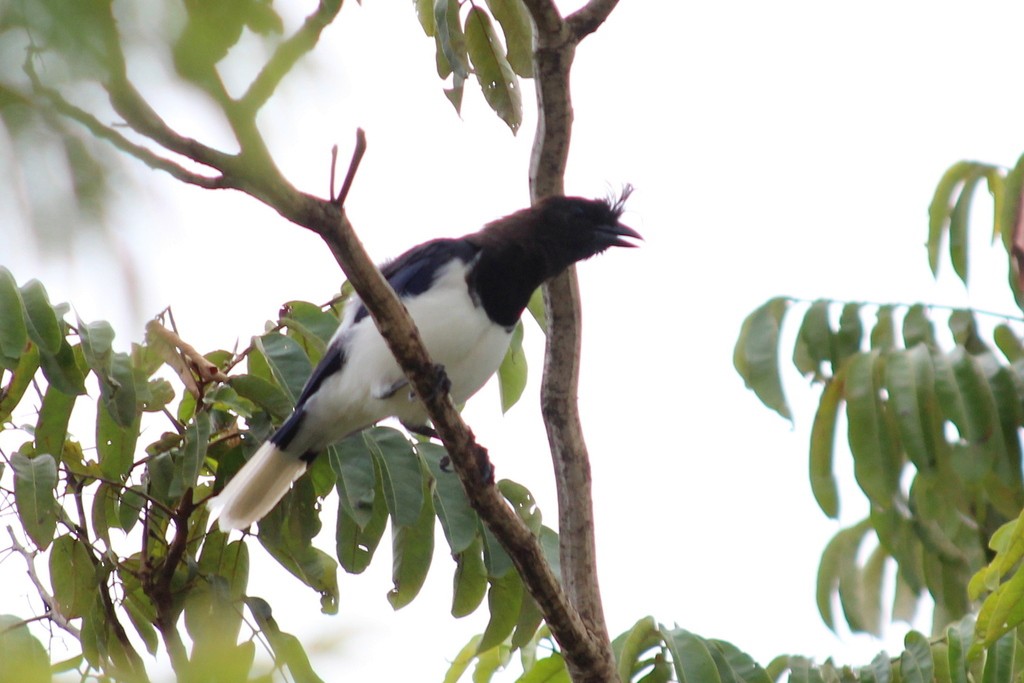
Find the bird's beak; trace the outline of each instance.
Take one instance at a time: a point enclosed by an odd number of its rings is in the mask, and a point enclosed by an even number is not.
[[[616,223],[611,225],[603,225],[598,228],[598,232],[609,246],[631,247],[632,248],[640,245],[623,240],[622,237],[627,237],[643,241],[642,236],[637,232],[631,228],[620,223]]]

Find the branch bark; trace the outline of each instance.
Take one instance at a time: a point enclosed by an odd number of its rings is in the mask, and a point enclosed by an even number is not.
[[[563,588],[595,641],[601,644],[600,658],[590,671],[582,671],[567,659],[573,680],[614,681],[618,679],[599,589],[590,463],[577,404],[582,312],[576,268],[571,268],[543,287],[548,324],[545,361],[541,390],[541,407],[552,457],[558,495],[560,553]],[[525,0],[537,29],[534,53],[539,120],[531,158],[530,177],[531,198],[535,202],[552,194],[564,194],[564,177],[570,145],[573,116],[569,80],[577,43],[600,26],[617,4],[617,0],[594,0],[563,21],[550,0]]]

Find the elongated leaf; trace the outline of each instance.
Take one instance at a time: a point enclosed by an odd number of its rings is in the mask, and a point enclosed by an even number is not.
[[[885,432],[876,366],[879,357],[877,351],[857,354],[851,360],[847,370],[845,388],[847,405],[848,439],[854,459],[855,476],[860,487],[873,501],[883,506],[889,505],[898,485],[900,470],[892,445]]]
[[[453,659],[443,680],[443,683],[457,683],[469,666],[475,659],[478,651],[478,647],[481,636],[479,634],[473,636]]]
[[[418,457],[409,441],[402,433],[390,428],[375,428],[363,432],[363,437],[368,448],[373,455],[384,485],[384,495],[395,524],[399,526],[411,526],[419,521],[424,503],[423,486],[423,475]]]
[[[479,536],[479,518],[470,505],[459,478],[453,473],[441,470],[439,462],[447,453],[443,447],[432,443],[422,443],[417,445],[417,449],[426,462],[434,478],[433,495],[434,507],[446,538],[453,554],[460,553],[469,547]]]
[[[427,489],[427,482],[421,479],[421,495],[422,503],[417,520],[411,525],[392,524],[392,538],[393,566],[392,571],[393,587],[387,597],[393,608],[397,610],[409,603],[418,595],[430,566],[434,549],[434,512]]]
[[[266,360],[276,382],[287,394],[292,404],[297,400],[312,370],[312,366],[308,357],[299,344],[293,339],[278,333],[269,333],[255,339],[256,345],[262,352],[263,356]]]
[[[64,443],[67,436],[67,429],[71,414],[76,400],[76,396],[69,395],[49,385],[44,396],[36,426],[35,437],[35,445],[36,453],[47,453],[59,458],[63,450]]]
[[[451,612],[454,617],[460,618],[474,612],[482,602],[487,592],[487,573],[482,554],[483,544],[482,538],[478,536],[474,542],[464,550],[458,553],[455,558],[457,564],[454,577],[453,595]]]
[[[169,493],[173,498],[181,495],[187,490],[196,486],[201,469],[205,459],[211,431],[210,416],[208,412],[201,412],[196,414],[194,420],[186,427],[184,444],[179,458],[175,463],[175,469]]]
[[[870,337],[870,345],[871,349],[885,350],[892,350],[895,346],[895,328],[893,312],[893,307],[889,305],[879,306],[876,316],[876,323],[871,332]]]
[[[902,445],[910,459],[919,470],[927,471],[935,466],[936,454],[936,425],[942,422],[937,412],[937,402],[934,395],[934,380],[931,356],[923,345],[916,345],[911,349],[901,352],[894,352],[888,356],[885,367],[885,386],[892,406]]]
[[[27,329],[30,338],[46,353],[54,354],[58,352],[64,336],[59,320],[60,317],[51,305],[44,287],[38,280],[30,280],[21,287],[20,291],[26,317]]]
[[[380,484],[367,508],[360,507],[360,515],[366,514],[365,520],[356,519],[351,513],[351,508],[344,505],[339,505],[335,536],[337,557],[342,567],[349,573],[361,573],[369,565],[387,526],[388,512]],[[338,480],[339,495],[343,500],[346,494],[341,490],[341,481]]]
[[[14,479],[15,502],[22,525],[28,535],[39,549],[46,549],[52,541],[56,528],[58,507],[55,497],[55,490],[57,482],[57,468],[55,460],[50,454],[41,454],[30,458],[21,453],[13,453],[10,462],[15,474]]]
[[[49,384],[70,395],[80,395],[86,393],[84,383],[85,376],[78,362],[76,351],[64,340],[57,354],[40,353],[40,366]]]
[[[228,384],[241,396],[251,401],[267,412],[274,420],[282,420],[290,414],[293,406],[293,401],[284,390],[277,385],[261,377],[250,375],[231,376]]]
[[[680,683],[723,683],[716,664],[704,639],[680,628],[670,629],[660,624],[660,630],[665,643],[671,653],[673,666],[676,674],[676,680]]]
[[[631,681],[640,663],[640,657],[652,647],[661,642],[661,636],[656,622],[653,617],[648,616],[638,620],[630,630],[615,639],[613,646],[618,664],[618,673],[621,681]]]
[[[522,347],[523,333],[523,325],[521,321],[515,326],[509,348],[498,370],[498,374],[502,411],[507,412],[520,398],[526,386],[527,378],[527,361]]]
[[[459,12],[459,5],[457,0],[434,0],[434,8],[435,26],[437,31],[436,38],[439,46],[438,57],[438,71],[441,78],[446,78],[449,73],[454,73],[457,79],[465,80],[468,76],[466,39],[462,31],[458,16]],[[443,58],[445,70],[440,63]]]
[[[779,297],[770,300],[750,314],[743,322],[738,340],[735,347],[733,359],[735,367],[749,389],[753,390],[764,405],[774,410],[789,421],[793,419],[784,395],[779,373],[778,344],[779,332],[783,317],[788,307],[788,300]]]
[[[524,78],[533,78],[533,24],[525,5],[521,0],[487,0],[487,5],[496,21],[500,24],[505,40],[507,60],[515,73]]]
[[[427,37],[434,37],[436,34],[436,26],[434,17],[433,0],[415,0],[415,5],[418,19],[424,32]]]
[[[810,480],[812,492],[823,513],[834,519],[838,517],[839,509],[838,489],[833,469],[836,418],[844,390],[845,372],[841,370],[838,375],[828,381],[823,392],[813,421],[810,440]]]
[[[515,134],[522,122],[522,102],[519,81],[508,61],[488,14],[482,8],[474,7],[468,13],[465,24],[465,32],[468,55],[473,65],[476,76],[488,104],[509,127]]]
[[[732,644],[721,640],[707,640],[707,644],[723,680],[729,679],[738,683],[772,683],[763,667],[756,663],[751,656],[740,650]]]
[[[955,272],[966,286],[968,278],[968,224],[971,204],[976,186],[982,178],[981,167],[976,166],[972,173],[965,177],[958,197],[949,219],[949,242],[950,258]]]
[[[1014,662],[1017,646],[1016,633],[1009,632],[1002,636],[988,652],[981,683],[1009,683],[1013,680]]]
[[[832,608],[832,599],[835,594],[839,593],[843,610],[852,630],[862,630],[860,614],[860,599],[857,569],[857,553],[865,535],[870,528],[869,520],[864,520],[859,523],[837,533],[827,545],[822,554],[817,577],[816,599],[819,612],[826,625],[832,630],[836,629]]]
[[[969,663],[966,656],[973,639],[974,622],[973,618],[966,618],[948,627],[946,633],[948,667],[951,683],[968,683],[968,677]]]
[[[927,638],[923,635],[916,631],[910,631],[905,638],[905,649],[900,658],[900,675],[902,683],[932,683],[933,665],[931,650]]]
[[[856,303],[848,303],[843,306],[840,316],[839,329],[833,337],[833,352],[832,356],[833,368],[833,373],[837,372],[847,358],[859,352],[863,336],[863,324],[860,317],[860,305]]]
[[[974,172],[976,166],[973,162],[959,161],[945,172],[938,185],[929,208],[929,230],[927,243],[929,265],[933,274],[937,276],[939,254],[943,235],[949,223],[951,210],[953,206],[953,197],[957,189],[966,177]]]
[[[876,655],[868,666],[861,668],[859,672],[861,679],[864,683],[890,683],[892,676],[892,667],[889,656],[884,650]]]
[[[5,681],[24,683],[49,683],[52,679],[47,651],[43,646],[31,633],[25,620],[9,614],[0,614],[0,662],[4,663],[3,677]]]
[[[327,453],[329,462],[336,475],[341,506],[352,519],[361,527],[366,527],[377,508],[377,498],[375,493],[377,485],[373,456],[362,433],[353,435],[328,449]],[[380,503],[384,504],[382,492]]]
[[[99,590],[96,570],[87,547],[80,541],[67,534],[54,539],[49,558],[49,571],[54,600],[60,613],[66,618],[71,619],[81,617],[85,615],[95,594]]]
[[[538,605],[528,592],[524,590],[521,607],[511,639],[511,646],[513,650],[527,647],[532,642],[544,618]]]
[[[1010,363],[1014,363],[1024,357],[1024,345],[1018,335],[1006,323],[1001,323],[994,328],[993,335],[994,341],[999,349]]]
[[[297,683],[324,683],[321,679],[314,673],[300,641],[293,635],[281,631],[276,621],[272,616],[269,604],[260,598],[247,597],[246,604],[260,629],[266,637],[274,652],[275,660],[288,667],[293,680]]]
[[[934,325],[928,317],[925,307],[920,304],[915,304],[908,309],[903,321],[902,330],[905,348],[910,348],[918,344],[923,344],[930,348],[936,346]]]
[[[7,268],[0,266],[0,356],[16,361],[24,351],[28,340],[28,330],[21,295],[13,276]]]
[[[1001,439],[992,438],[997,431],[997,409],[991,388],[976,358],[958,348],[951,354],[950,361],[959,392],[963,399],[965,432],[961,435],[972,445],[983,446],[985,450],[991,453],[994,460],[998,461],[1005,457],[1005,447]]]
[[[11,372],[8,384],[4,387],[0,387],[0,424],[8,420],[12,413],[23,397],[38,369],[40,360],[38,348],[32,344],[20,357]]]
[[[97,406],[96,439],[100,469],[106,478],[123,481],[133,464],[136,444],[139,435],[140,415],[136,415],[132,424],[126,427],[119,424],[111,415],[105,402],[101,400]]]
[[[812,304],[805,314],[798,331],[796,343],[794,347],[793,362],[797,369],[806,376],[811,374],[816,381],[822,378],[821,369],[822,364],[831,361],[832,355],[832,333],[828,318],[828,302],[820,299]]]
[[[479,645],[478,652],[483,652],[505,641],[512,632],[516,624],[520,611],[523,598],[523,584],[517,572],[508,572],[504,577],[491,579],[487,599],[490,618]]]

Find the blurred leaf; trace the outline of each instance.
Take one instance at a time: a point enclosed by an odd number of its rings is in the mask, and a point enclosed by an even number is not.
[[[676,680],[682,683],[731,683],[722,680],[715,662],[704,639],[680,628],[670,629],[660,624],[660,630],[665,643],[671,653],[673,666],[676,674]]]
[[[933,683],[933,667],[932,654],[927,638],[916,631],[909,631],[905,638],[905,649],[900,658],[900,673],[901,683]]]
[[[86,393],[84,383],[84,373],[79,365],[75,350],[64,340],[57,354],[53,355],[45,353],[40,353],[40,365],[47,380],[53,386],[67,394],[74,395],[80,395]]]
[[[932,348],[936,346],[934,326],[928,317],[924,306],[920,304],[915,304],[908,309],[903,321],[903,328],[904,346],[908,349],[918,344],[923,344],[928,347]]]
[[[378,508],[376,492],[378,485],[373,457],[363,433],[357,433],[332,446],[327,449],[328,460],[337,477],[337,484],[341,506],[361,528],[366,526]],[[384,504],[382,492],[380,503]]]
[[[855,303],[848,303],[843,306],[840,316],[839,329],[832,338],[833,344],[833,373],[837,372],[847,358],[859,352],[863,335],[863,326],[860,316],[860,305]]]
[[[45,648],[31,633],[26,621],[10,614],[0,614],[0,662],[4,663],[0,678],[5,683],[49,683],[51,679],[49,657]]]
[[[136,415],[132,424],[126,427],[117,423],[110,414],[106,403],[101,400],[97,402],[96,440],[100,468],[104,476],[115,481],[124,481],[134,462],[135,450],[140,428],[140,415]]]
[[[308,357],[296,341],[279,333],[273,332],[256,338],[255,343],[256,347],[261,350],[277,383],[288,395],[290,402],[294,405],[312,371],[312,366]]]
[[[982,683],[1009,683],[1014,680],[1014,662],[1017,646],[1017,638],[1015,633],[1009,631],[997,641],[988,651],[982,677]]]
[[[478,536],[468,547],[458,553],[453,553],[456,561],[456,568],[453,581],[453,595],[451,612],[454,617],[459,618],[469,615],[478,608],[486,594],[488,585],[486,568],[483,560],[482,551],[483,547],[482,539]]]
[[[259,628],[267,638],[274,653],[275,660],[281,665],[287,666],[295,683],[323,683],[321,679],[314,673],[300,642],[295,636],[282,632],[273,617],[268,603],[260,598],[254,597],[247,597],[245,601]]]
[[[436,34],[436,27],[434,15],[434,4],[433,0],[415,0],[415,5],[418,19],[423,30],[427,37],[434,37]]]
[[[936,440],[941,438],[941,420],[934,391],[934,379],[931,357],[924,345],[917,345],[910,349],[889,354],[886,359],[884,384],[895,416],[901,443],[910,459],[919,470],[926,471],[935,467]]]
[[[441,78],[446,78],[448,74],[453,72],[456,76],[456,82],[458,87],[458,79],[465,80],[468,76],[466,37],[464,36],[459,19],[459,5],[457,0],[434,0],[434,8],[435,26],[437,31],[436,38],[439,46],[438,57],[439,62],[438,71]],[[440,63],[443,58],[446,69]]]
[[[532,668],[517,679],[516,683],[571,683],[571,679],[567,670],[564,660],[560,654],[556,653],[538,660]]]
[[[929,265],[933,275],[937,275],[938,262],[942,238],[949,223],[951,211],[953,204],[953,195],[964,179],[974,171],[976,165],[970,162],[962,161],[956,163],[945,172],[938,185],[929,208],[929,228],[927,244]]]
[[[895,347],[895,329],[893,315],[893,307],[890,305],[884,305],[879,307],[876,316],[876,323],[871,332],[870,337],[870,345],[871,349],[890,350]]]
[[[84,616],[93,597],[100,588],[96,576],[96,571],[87,546],[70,535],[66,534],[55,539],[49,555],[49,566],[50,582],[57,608],[65,618],[72,619]]]
[[[491,578],[487,598],[490,617],[478,647],[478,652],[483,652],[492,648],[505,641],[511,634],[516,624],[520,611],[524,593],[522,581],[517,572],[508,572],[505,576],[498,578]]]
[[[0,355],[12,359],[18,359],[24,351],[28,340],[28,332],[23,304],[20,292],[12,274],[7,268],[0,266]]]
[[[836,625],[832,610],[832,600],[834,595],[839,594],[843,610],[852,631],[864,631],[860,614],[861,607],[860,603],[859,578],[857,571],[857,554],[865,535],[872,527],[867,519],[840,531],[831,539],[822,553],[817,578],[816,599],[818,609],[823,621],[831,630],[836,631]]]
[[[880,396],[880,377],[879,352],[873,351],[858,354],[851,359],[847,368],[845,390],[847,405],[848,439],[853,458],[856,481],[871,500],[882,506],[888,506],[898,487],[901,466],[885,423]]]
[[[836,420],[839,406],[844,391],[845,371],[841,371],[826,383],[813,421],[810,439],[810,480],[812,492],[824,515],[834,519],[838,517],[839,507],[838,491],[833,468]]]
[[[476,634],[469,641],[460,651],[452,661],[442,683],[456,683],[474,660],[478,651],[478,647],[481,636]]]
[[[493,17],[501,26],[505,41],[507,61],[516,74],[524,78],[533,78],[533,23],[525,4],[520,0],[487,0],[487,5]]]
[[[969,665],[966,655],[973,639],[974,623],[973,618],[968,617],[946,628],[946,635],[948,666],[951,683],[968,683],[968,675]]]
[[[764,669],[747,654],[728,642],[720,640],[706,640],[706,644],[715,661],[719,672],[725,680],[732,680],[738,683],[772,683]]]
[[[500,578],[505,576],[508,572],[513,570],[513,565],[511,559],[504,549],[486,526],[481,523],[480,527],[484,546],[484,559],[487,570],[488,576],[494,578]]]
[[[522,347],[523,333],[523,324],[519,320],[514,329],[508,350],[498,370],[498,377],[502,409],[503,413],[508,411],[520,398],[526,386],[527,378],[527,361]]]
[[[792,421],[792,416],[784,395],[779,374],[778,351],[778,339],[780,326],[789,302],[784,298],[778,297],[770,300],[750,314],[744,321],[734,351],[733,362],[737,371],[743,379],[748,389],[752,389],[764,405],[774,410],[788,420]]]
[[[954,207],[949,218],[949,242],[950,258],[955,272],[963,283],[967,286],[968,274],[968,223],[971,204],[975,189],[982,177],[981,172],[983,167],[975,166],[971,173],[964,178],[962,187]]]
[[[508,61],[493,26],[489,15],[481,7],[473,7],[468,13],[465,24],[465,34],[468,54],[485,98],[490,106],[509,127],[513,133],[517,132],[522,120],[522,104],[518,79]]]
[[[439,461],[448,454],[443,446],[427,442],[417,444],[417,449],[427,464],[434,479],[432,495],[435,510],[453,555],[459,554],[468,548],[478,538],[479,518],[470,505],[458,476],[451,472],[441,471]]]
[[[303,476],[298,479],[279,504],[259,522],[258,539],[267,551],[286,569],[321,595],[321,611],[327,614],[336,614],[338,602],[337,563],[329,556],[312,545],[312,540],[319,532],[321,528],[315,493],[308,477]]]
[[[1005,323],[1001,323],[994,328],[993,337],[996,344],[1009,363],[1014,363],[1024,357],[1024,347],[1019,336]]]
[[[280,421],[286,418],[292,411],[293,401],[280,387],[261,377],[251,374],[230,376],[228,385],[235,390],[240,397],[247,399],[269,413],[273,419]]]
[[[62,452],[70,417],[76,401],[76,396],[66,394],[52,386],[48,386],[44,395],[35,430],[35,453],[47,453],[59,459]]]
[[[380,472],[384,487],[384,495],[395,524],[399,526],[411,526],[421,520],[421,511],[424,504],[423,477],[419,459],[408,439],[399,431],[389,428],[378,427],[363,431],[363,437],[366,445],[372,454]]]
[[[186,490],[195,487],[205,459],[211,432],[211,424],[209,412],[198,412],[192,422],[186,426],[184,443],[179,460],[175,464],[174,476],[169,491],[171,497],[176,498],[184,494]]]
[[[366,513],[366,520],[360,521],[353,517],[351,508],[345,505],[339,505],[336,529],[336,552],[341,565],[348,573],[361,573],[369,564],[387,526],[388,513],[382,490],[379,486],[372,497],[372,501],[364,507],[360,506],[360,514]],[[337,483],[339,496],[342,499],[346,495],[342,488],[340,477]]]
[[[37,347],[32,345],[20,357],[17,363],[11,372],[11,376],[6,386],[0,387],[0,424],[8,420],[16,407],[20,402],[38,370],[40,357]]]
[[[109,375],[112,352],[112,342],[115,336],[112,326],[106,321],[98,321],[90,323],[84,323],[80,318],[77,322],[77,329],[85,359],[91,369],[101,378]]]
[[[527,647],[534,638],[543,622],[544,618],[539,606],[527,590],[524,589],[522,603],[511,640],[511,648],[516,649]]]
[[[434,511],[430,500],[427,482],[421,478],[422,503],[418,518],[413,525],[400,525],[396,523],[392,525],[392,542],[393,564],[392,573],[393,587],[388,594],[388,600],[392,607],[397,610],[408,604],[418,595],[430,566],[434,549]]]
[[[631,681],[637,671],[641,656],[650,649],[660,644],[662,640],[657,624],[653,617],[648,616],[638,620],[630,630],[617,637],[613,642],[613,647],[618,665],[618,673],[621,681]]]
[[[831,360],[832,354],[832,333],[828,318],[828,302],[820,298],[810,306],[804,316],[797,334],[797,339],[794,347],[793,362],[797,369],[805,376],[812,375],[815,380],[822,380],[821,365]]]
[[[20,288],[21,297],[27,320],[27,331],[31,339],[46,353],[54,354],[58,352],[64,337],[58,315],[51,305],[43,285],[37,280],[32,279]]]
[[[512,506],[518,516],[535,535],[539,535],[542,523],[542,515],[531,492],[524,486],[508,479],[502,479],[497,484],[500,492]]]
[[[14,471],[14,492],[16,505],[23,528],[38,548],[45,549],[50,545],[56,529],[58,506],[55,497],[55,490],[57,482],[57,469],[55,459],[49,454],[40,454],[30,458],[21,453],[15,453],[11,456],[10,463]]]

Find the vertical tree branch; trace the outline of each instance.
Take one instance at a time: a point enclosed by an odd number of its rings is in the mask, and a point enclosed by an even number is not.
[[[617,676],[598,583],[590,464],[577,404],[581,336],[581,305],[575,268],[571,268],[544,286],[544,298],[548,322],[544,371],[541,390],[541,405],[553,462],[558,495],[561,568],[564,589],[592,636],[603,645],[601,664],[590,672],[580,671],[567,659],[573,680],[616,680]],[[563,22],[550,0],[525,0],[537,28],[534,54],[535,78],[538,100],[538,125],[531,158],[530,177],[531,198],[535,202],[552,194],[564,194],[564,176],[570,144],[573,118],[569,79],[577,42],[597,28],[615,6],[615,0],[594,0]]]

